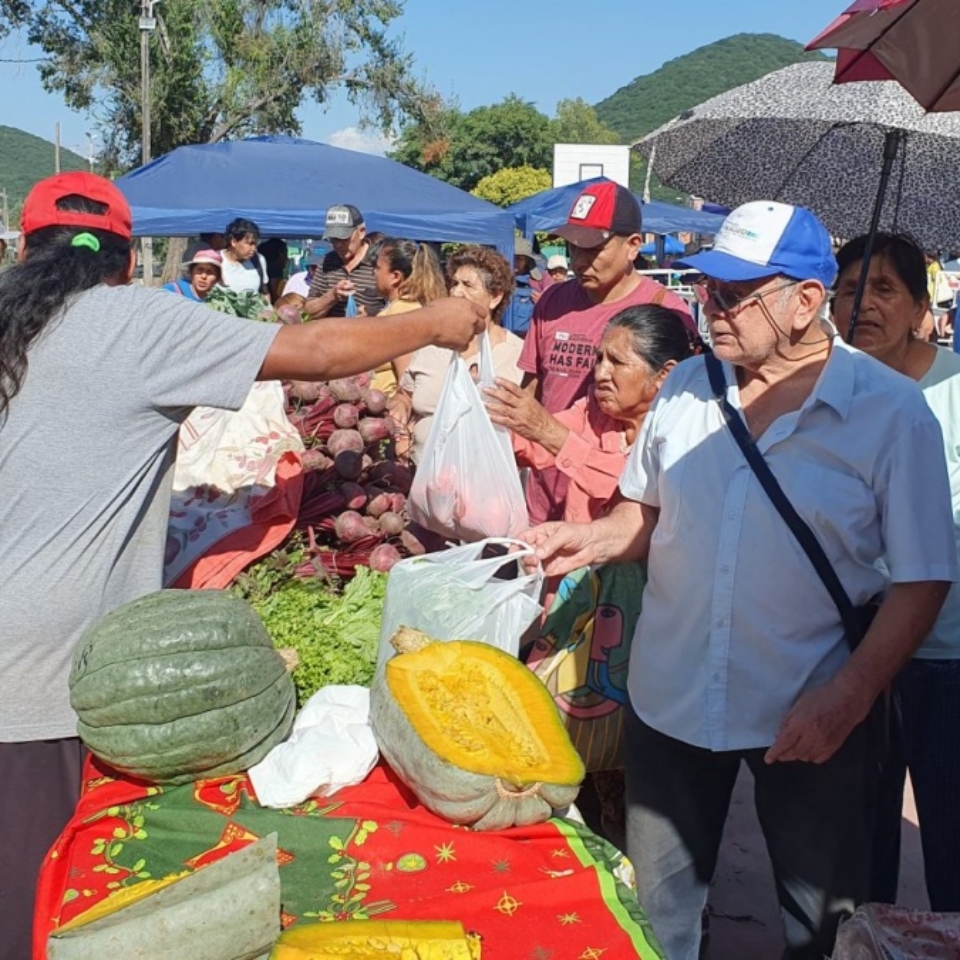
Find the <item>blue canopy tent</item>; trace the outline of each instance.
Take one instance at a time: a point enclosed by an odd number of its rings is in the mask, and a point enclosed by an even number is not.
[[[581,191],[591,184],[605,182],[607,178],[600,177],[540,192],[507,208],[507,212],[513,216],[516,227],[530,240],[536,231],[547,232],[565,222],[574,201]],[[644,231],[657,234],[668,234],[682,232],[705,234],[716,234],[724,218],[722,215],[706,213],[682,206],[656,201],[642,204]]]
[[[682,254],[685,249],[685,245],[677,238],[670,235],[667,235],[662,238],[662,242],[652,241],[646,243],[641,246],[639,251],[642,256],[662,256],[663,254],[674,255]],[[656,248],[662,244],[662,251]]]
[[[512,262],[513,248],[513,219],[506,211],[437,179],[393,161],[308,140],[285,137],[259,137],[236,141],[180,147],[115,181],[131,205],[135,236],[191,236],[204,232],[221,232],[233,218],[244,215],[257,223],[263,235],[290,239],[322,236],[326,207],[340,203],[354,204],[363,212],[368,229],[404,238],[433,241],[459,241],[493,245]]]

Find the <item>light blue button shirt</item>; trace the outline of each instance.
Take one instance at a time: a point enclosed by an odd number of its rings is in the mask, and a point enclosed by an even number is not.
[[[802,692],[833,677],[849,656],[838,612],[809,560],[761,488],[730,433],[710,388],[703,359],[683,362],[665,382],[629,458],[620,485],[623,496],[660,508],[659,520],[651,542],[647,585],[631,656],[628,685],[633,707],[647,724],[676,739],[716,751],[765,747],[773,742],[784,714]],[[877,561],[884,556],[893,582],[958,580],[950,493],[939,426],[915,384],[837,339],[813,392],[800,409],[776,419],[757,444],[796,510],[813,528],[854,605],[865,603],[888,585],[887,574]],[[739,393],[732,366],[724,364],[730,402],[740,411]]]

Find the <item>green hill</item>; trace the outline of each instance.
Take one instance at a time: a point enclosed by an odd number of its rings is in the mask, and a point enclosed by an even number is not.
[[[55,151],[52,143],[18,129],[0,125],[0,190],[7,190],[11,221],[15,220],[15,213],[28,192],[37,181],[55,172]],[[62,172],[88,169],[88,162],[79,155],[61,147],[60,156]]]
[[[637,78],[595,106],[597,117],[629,143],[649,132],[686,110],[714,96],[801,60],[825,59],[822,53],[806,53],[800,43],[770,34],[738,34],[700,48],[666,63],[654,72]]]

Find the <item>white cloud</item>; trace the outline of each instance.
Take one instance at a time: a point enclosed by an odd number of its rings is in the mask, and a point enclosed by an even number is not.
[[[326,142],[334,146],[370,154],[381,156],[392,146],[392,140],[374,131],[365,131],[355,126],[350,126],[333,132],[326,138]]]

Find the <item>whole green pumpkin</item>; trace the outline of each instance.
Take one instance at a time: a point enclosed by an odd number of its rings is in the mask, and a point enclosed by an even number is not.
[[[70,681],[71,704],[78,716],[78,735],[95,755],[120,771],[157,782],[178,783],[241,772],[254,765],[289,734],[296,706],[294,684],[258,615],[245,601],[218,590],[162,590],[122,606],[85,632],[75,651]]]

